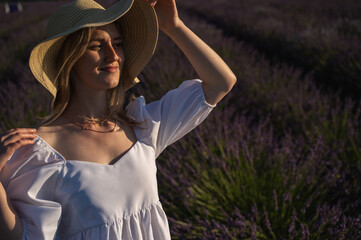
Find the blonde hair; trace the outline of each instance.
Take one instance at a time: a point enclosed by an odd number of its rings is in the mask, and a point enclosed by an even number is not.
[[[72,79],[70,77],[71,70],[79,58],[83,55],[87,48],[91,38],[92,34],[97,27],[90,27],[88,28],[81,29],[67,36],[63,43],[56,61],[57,66],[60,66],[57,76],[55,80],[55,85],[57,92],[51,107],[51,112],[44,120],[42,124],[49,124],[60,116],[68,106],[72,94],[74,90]],[[83,117],[85,121],[96,122],[102,122],[114,118],[124,123],[134,126],[139,124],[137,121],[127,116],[123,108],[125,100],[125,92],[123,84],[123,79],[129,78],[125,61],[119,81],[119,84],[114,88],[107,90],[106,105],[106,113],[104,117],[100,119],[90,119]]]

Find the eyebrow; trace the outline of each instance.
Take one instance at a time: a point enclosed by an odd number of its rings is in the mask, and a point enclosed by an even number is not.
[[[105,41],[104,38],[94,38],[89,41],[91,42],[96,41],[100,42],[104,42]],[[120,36],[115,38],[111,41],[116,41],[121,40],[123,39],[122,38]]]

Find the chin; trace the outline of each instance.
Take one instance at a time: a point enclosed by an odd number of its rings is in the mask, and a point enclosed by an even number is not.
[[[119,79],[107,79],[105,82],[105,86],[107,89],[111,89],[117,87],[119,83]]]
[[[119,85],[117,84],[110,83],[105,85],[104,84],[103,89],[107,90],[115,88]]]

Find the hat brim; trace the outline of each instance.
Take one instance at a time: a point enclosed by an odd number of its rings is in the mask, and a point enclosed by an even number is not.
[[[76,25],[50,37],[39,44],[32,50],[29,61],[30,68],[37,80],[55,97],[57,90],[54,84],[60,66],[56,66],[55,59],[61,49],[62,44],[68,35],[79,30],[84,28],[102,26],[119,20],[123,37],[123,46],[126,64],[130,79],[125,79],[124,88],[128,89],[133,86],[139,81],[137,77],[144,68],[151,58],[155,51],[158,39],[158,23],[155,11],[148,3],[143,0],[127,0],[125,1],[120,1],[107,9],[92,9],[88,16],[77,22]]]

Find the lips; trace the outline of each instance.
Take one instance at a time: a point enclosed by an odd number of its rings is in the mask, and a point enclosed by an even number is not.
[[[110,72],[114,72],[118,71],[119,67],[117,66],[106,66],[104,67],[100,67],[100,70],[103,71]]]

